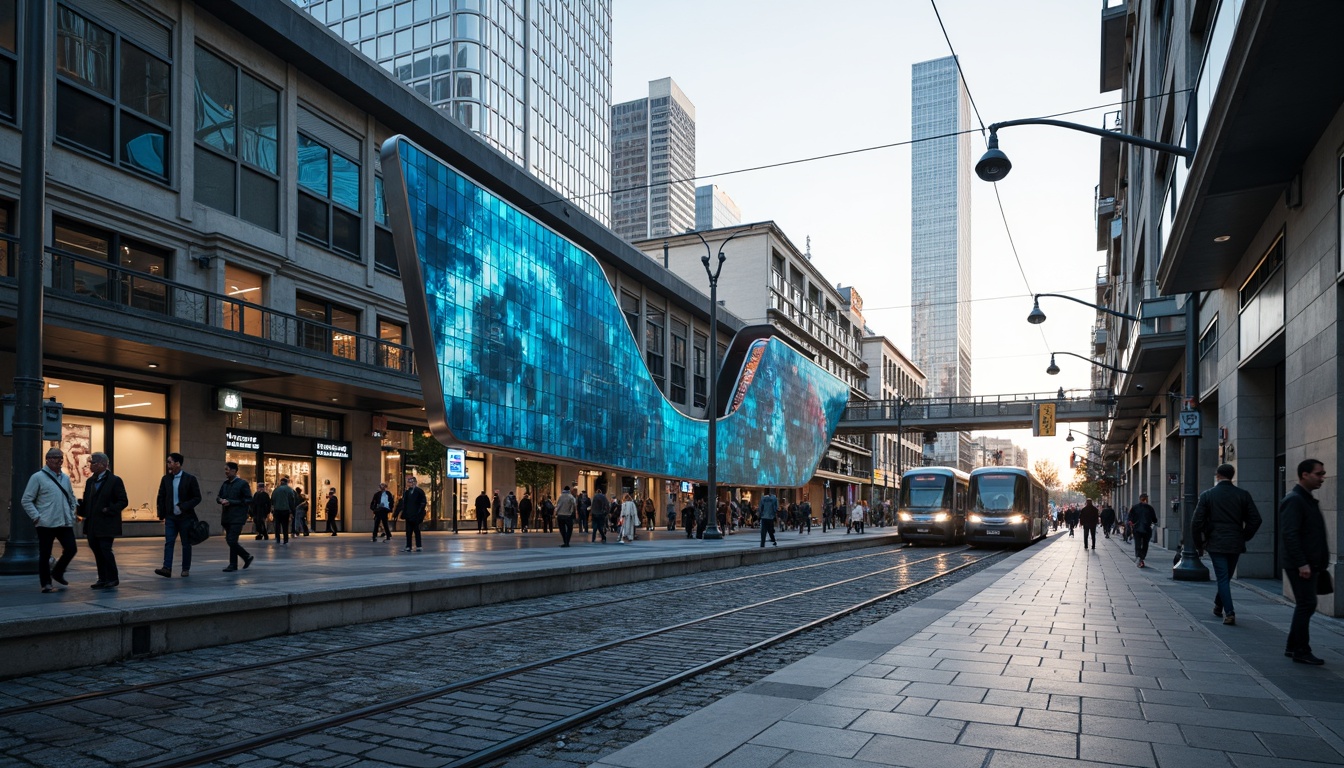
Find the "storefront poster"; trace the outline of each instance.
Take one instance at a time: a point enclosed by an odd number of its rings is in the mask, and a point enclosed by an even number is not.
[[[89,458],[92,452],[91,442],[92,436],[92,427],[87,424],[67,423],[62,424],[61,442],[60,447],[66,457],[66,470],[69,474],[76,497],[82,495],[85,480],[90,474]]]

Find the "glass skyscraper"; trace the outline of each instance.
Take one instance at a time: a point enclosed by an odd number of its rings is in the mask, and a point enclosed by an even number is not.
[[[670,78],[650,81],[648,97],[612,106],[612,230],[628,241],[679,234],[696,226],[695,174],[695,107]]]
[[[605,225],[610,224],[610,145],[612,0],[294,0],[317,19],[432,102],[480,135],[485,141]]]
[[[969,133],[958,133],[971,127],[968,97],[953,56],[914,64],[912,70],[912,230],[911,252],[912,350],[914,361],[928,376],[926,397],[971,396],[971,254],[970,241],[971,225],[970,192],[972,163]],[[935,464],[953,466],[969,471],[973,466],[970,436],[966,433],[944,433],[933,447]]]

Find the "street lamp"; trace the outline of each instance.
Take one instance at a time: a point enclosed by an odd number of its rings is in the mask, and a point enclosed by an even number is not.
[[[1034,303],[1032,311],[1028,314],[1027,321],[1032,324],[1037,325],[1044,323],[1047,317],[1040,308],[1038,299],[1044,296],[1067,299],[1091,308],[1123,319],[1135,321],[1140,319],[1136,316],[1114,310],[1063,294],[1047,293],[1039,293],[1034,295]]]
[[[1065,351],[1057,352],[1052,351],[1050,363],[1046,370],[1047,374],[1052,375],[1056,375],[1060,372],[1060,368],[1056,365],[1055,355],[1060,354],[1072,356],[1086,361],[1096,366],[1120,373],[1125,374],[1131,374],[1134,372],[1103,363],[1091,358],[1078,354]]]
[[[1007,176],[1012,166],[1005,153],[1000,150],[997,133],[999,129],[1012,126],[1034,124],[1055,126],[1083,132],[1159,151],[1175,154],[1188,160],[1193,157],[1194,151],[1188,148],[1155,141],[1131,135],[1071,122],[1040,118],[1028,118],[990,124],[986,152],[975,166],[976,173],[983,181],[996,182]]]
[[[715,268],[711,270],[711,257],[713,250],[708,241],[697,231],[693,232],[705,245],[707,254],[700,259],[709,279],[710,295],[709,322],[709,340],[712,372],[707,401],[708,424],[707,499],[707,523],[703,539],[716,540],[724,538],[717,526],[717,462],[718,380],[719,376],[717,308],[717,285],[726,257],[723,251],[729,241],[753,228],[747,228],[734,233],[720,244]]]

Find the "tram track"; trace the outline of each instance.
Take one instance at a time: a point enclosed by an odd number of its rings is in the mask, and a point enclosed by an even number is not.
[[[321,680],[310,683],[325,705],[343,710],[317,717],[302,706],[298,720],[285,702],[259,702],[250,718],[278,726],[242,739],[224,741],[237,728],[222,711],[207,713],[190,739],[173,750],[143,748],[123,753],[128,758],[108,763],[139,768],[172,768],[206,764],[286,743],[304,745],[327,740],[374,746],[394,731],[400,743],[420,738],[437,747],[433,761],[452,766],[484,765],[613,710],[873,604],[929,583],[998,554],[960,549],[917,558],[908,550],[893,550],[636,594],[631,596],[358,644],[281,660],[202,673],[39,702],[0,711],[0,723],[40,712],[60,718],[62,706],[85,712],[97,698],[138,702],[150,690],[176,684],[200,691],[184,711],[211,708],[211,691],[252,687],[247,675],[292,663],[300,658],[330,658],[336,654],[386,650],[390,644],[412,645],[474,630],[495,631],[510,624],[531,621],[554,625],[562,619],[577,627],[596,624],[589,609],[613,612],[634,601],[655,615],[686,601],[685,591],[698,590],[694,603],[713,593],[724,604],[735,602],[725,592],[745,590],[766,596],[720,610],[631,632],[603,642],[587,642],[563,653],[547,653],[480,674],[494,659],[464,670],[444,669],[448,681],[435,686],[430,678],[406,692],[392,688],[368,693],[374,702],[355,707],[324,694]],[[815,576],[823,569],[852,568],[863,572],[771,595],[771,586]],[[480,726],[469,739],[443,740],[444,730],[474,723],[489,726],[494,738],[482,739]],[[642,660],[612,664],[613,659]]]
[[[337,656],[385,648],[392,644],[432,639],[470,631],[498,627],[517,622],[542,619],[588,608],[606,608],[615,604],[648,599],[654,593],[640,592],[635,594],[582,606],[569,605],[551,610],[537,611],[480,622],[410,633],[395,637],[286,656],[281,658],[236,665],[141,683],[129,684],[0,708],[0,721],[7,717],[106,698],[146,692],[154,689],[205,681],[305,662],[317,661]],[[753,580],[767,579],[796,572],[858,562],[889,555],[889,549],[877,552],[771,570],[764,572],[712,580],[708,582],[657,590],[656,595],[663,596]]]

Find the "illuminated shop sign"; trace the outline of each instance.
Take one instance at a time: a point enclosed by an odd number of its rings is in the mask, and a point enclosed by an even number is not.
[[[257,433],[233,429],[227,429],[225,435],[227,450],[260,451],[261,447],[261,435]]]
[[[318,458],[347,460],[351,459],[352,444],[348,442],[320,440],[314,440],[314,455]]]

